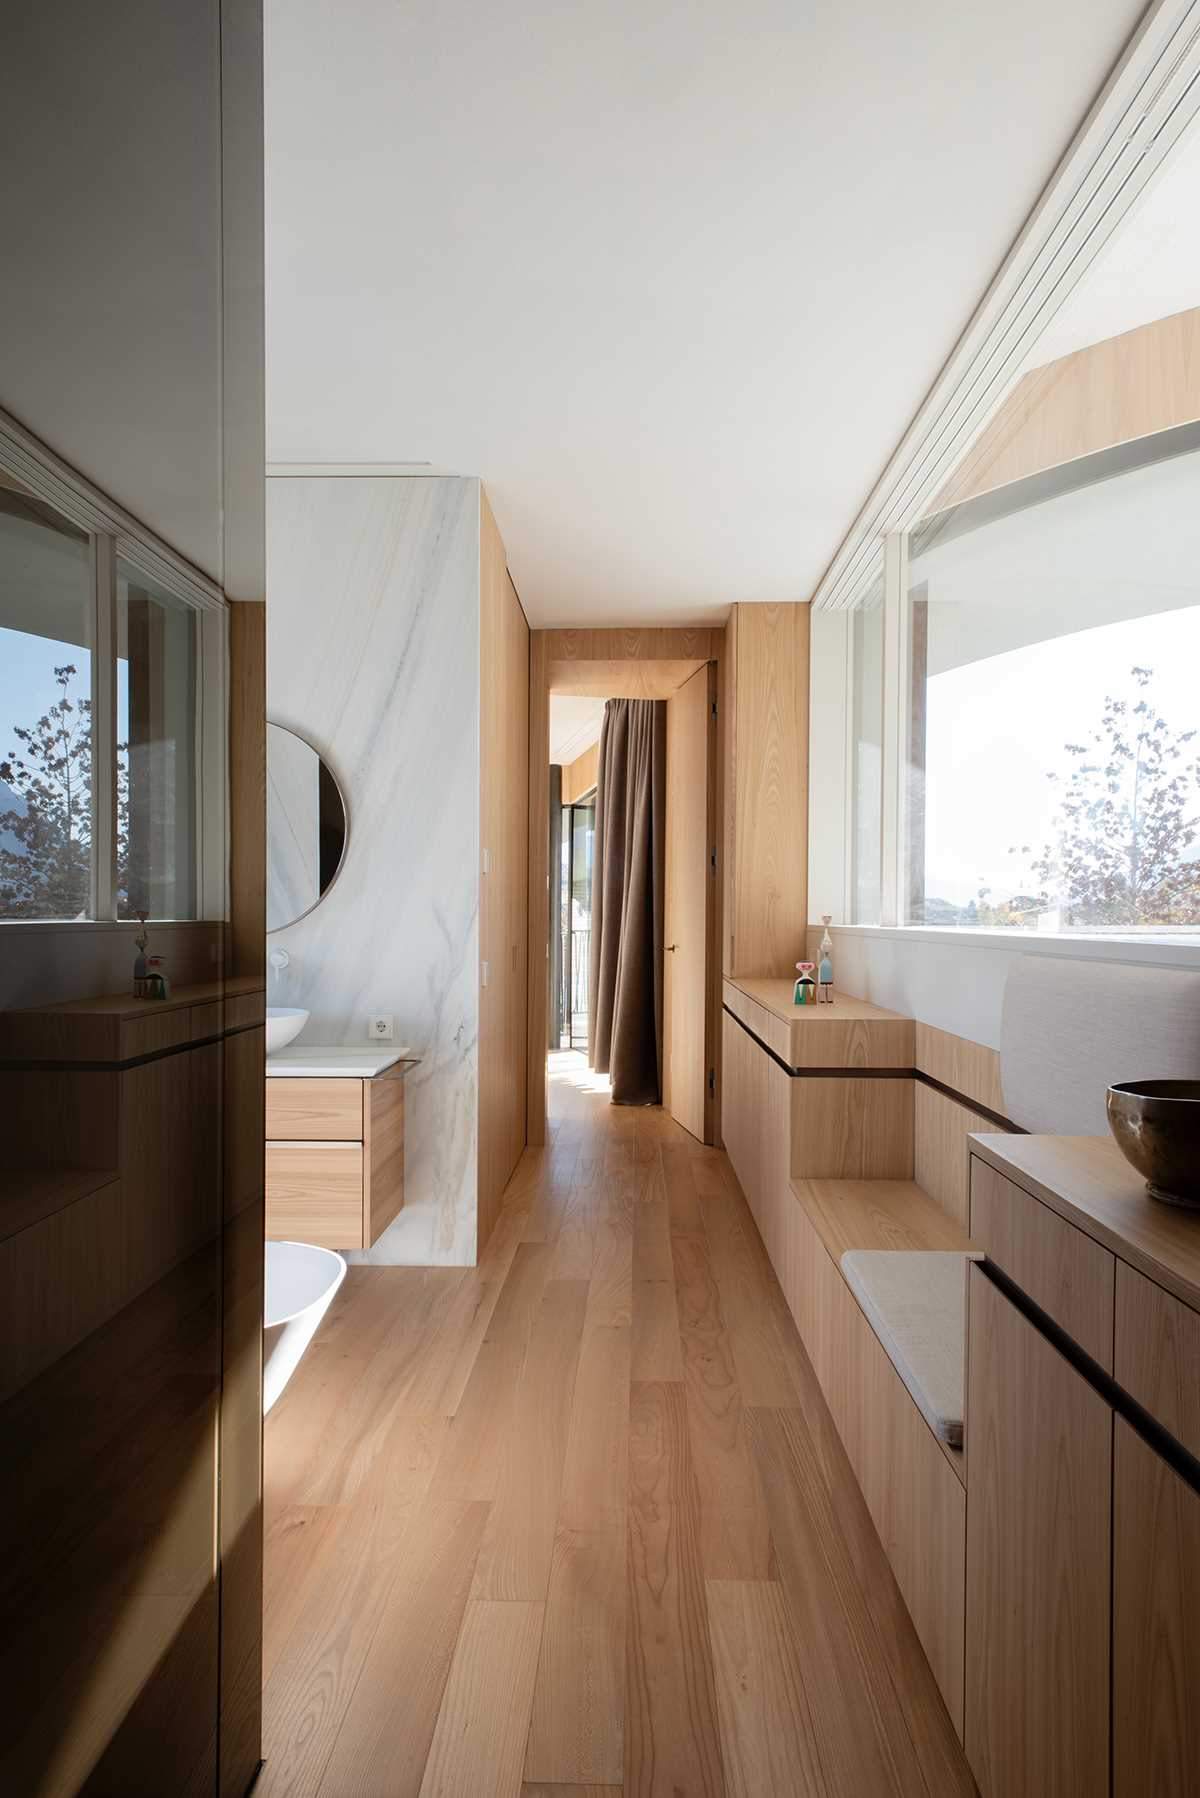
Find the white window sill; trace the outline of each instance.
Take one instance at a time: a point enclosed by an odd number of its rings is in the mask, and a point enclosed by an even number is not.
[[[998,949],[1020,954],[1046,955],[1061,958],[1200,968],[1200,932],[1189,935],[1128,933],[1108,935],[1084,935],[978,927],[942,927],[919,925],[897,927],[834,924],[830,927],[834,935],[926,943],[965,948]],[[821,921],[810,924],[810,930],[821,930]]]

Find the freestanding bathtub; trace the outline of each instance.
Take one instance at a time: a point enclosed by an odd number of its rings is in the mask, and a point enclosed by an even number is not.
[[[269,1411],[283,1391],[346,1274],[346,1261],[337,1253],[315,1245],[289,1241],[268,1241],[265,1246],[265,1289],[263,1347],[263,1414]]]

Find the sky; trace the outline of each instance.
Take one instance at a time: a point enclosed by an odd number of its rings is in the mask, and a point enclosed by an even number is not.
[[[1032,844],[1035,855],[1050,835],[1056,804],[1050,770],[1065,776],[1077,763],[1064,749],[1066,742],[1086,742],[1099,721],[1106,694],[1135,695],[1129,671],[1135,665],[1155,670],[1146,695],[1176,731],[1200,726],[1200,607],[1190,607],[1093,628],[970,663],[934,676],[927,686],[926,895],[964,904],[989,885],[994,903],[1030,889],[1029,858],[1007,854],[1011,845]]]

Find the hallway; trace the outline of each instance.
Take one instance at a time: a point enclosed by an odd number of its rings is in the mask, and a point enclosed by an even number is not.
[[[256,1793],[376,1798],[435,1793],[538,1795],[733,1794],[970,1794],[974,1785],[752,1221],[723,1153],[700,1147],[661,1111],[613,1108],[578,1054],[551,1057],[551,1144],[525,1155],[478,1269],[352,1268],[316,1341],[266,1425],[265,1767]]]

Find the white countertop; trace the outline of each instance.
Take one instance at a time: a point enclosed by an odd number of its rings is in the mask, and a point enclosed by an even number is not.
[[[404,1046],[397,1047],[389,1044],[386,1048],[294,1045],[286,1047],[269,1056],[265,1064],[267,1077],[359,1078],[368,1079],[376,1077],[400,1061],[413,1059],[411,1050]]]

